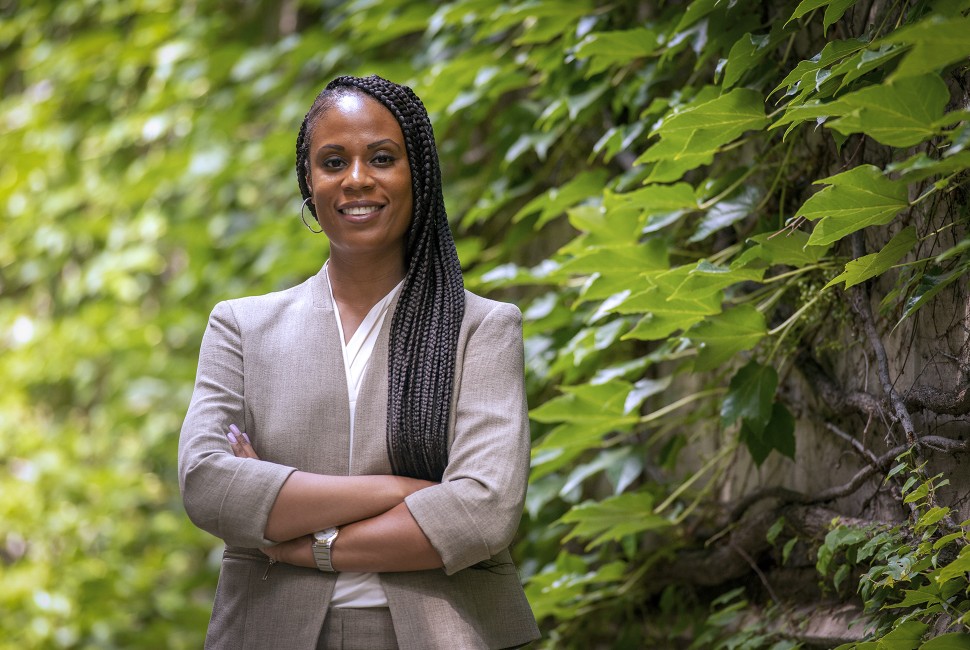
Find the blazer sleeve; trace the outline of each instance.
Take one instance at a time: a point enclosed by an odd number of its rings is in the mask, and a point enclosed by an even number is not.
[[[411,494],[405,501],[412,515],[441,557],[448,575],[494,556],[510,545],[522,514],[530,463],[530,436],[525,387],[521,314],[514,305],[499,303],[469,337],[463,360],[455,410],[455,434],[449,454],[449,461],[440,484]]]
[[[212,310],[202,343],[194,391],[179,438],[179,482],[185,508],[190,519],[199,527],[233,545],[245,547],[260,547],[275,544],[263,536],[269,513],[283,484],[294,468],[268,462],[235,457],[225,436],[231,423],[245,429],[244,358],[241,332],[230,302],[221,302]]]

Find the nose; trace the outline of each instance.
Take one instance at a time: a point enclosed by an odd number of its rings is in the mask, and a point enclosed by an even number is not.
[[[357,190],[367,188],[373,186],[373,180],[366,162],[359,159],[355,159],[349,165],[343,181],[344,188],[352,190]]]

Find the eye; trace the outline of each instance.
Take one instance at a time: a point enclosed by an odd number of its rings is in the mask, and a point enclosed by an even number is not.
[[[343,167],[345,163],[341,158],[337,157],[329,157],[322,161],[321,165],[324,169],[331,170],[339,169]]]
[[[394,163],[396,159],[393,155],[385,152],[379,152],[373,157],[372,162],[379,166],[388,166]]]

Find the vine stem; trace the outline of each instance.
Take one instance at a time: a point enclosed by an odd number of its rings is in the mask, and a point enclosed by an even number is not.
[[[685,405],[702,398],[726,392],[727,388],[719,387],[694,393],[685,397],[642,417],[637,421],[641,424],[649,423],[661,418],[671,412],[680,408]]]
[[[951,180],[963,172],[957,172],[942,179],[933,184],[924,192],[909,204],[910,208],[914,207],[929,197],[945,188],[947,188]]]
[[[758,305],[756,308],[759,312],[766,313],[784,294],[789,288],[785,286],[775,291],[769,298],[768,298]]]
[[[692,485],[712,467],[734,452],[738,445],[737,439],[730,444],[724,447],[713,457],[692,475],[682,483],[660,504],[654,508],[653,514],[660,514],[667,508],[684,492]]]
[[[773,336],[787,328],[795,321],[809,308],[818,300],[821,298],[822,293],[821,291],[807,303],[800,308],[785,321],[774,329],[768,331],[768,335]]]
[[[804,305],[785,321],[780,325],[773,329],[768,331],[768,336],[773,336],[781,332],[782,334],[776,341],[774,346],[768,356],[768,360],[771,360],[775,355],[785,337],[790,330],[792,324],[798,320],[802,315],[806,311],[816,302],[821,298],[823,292],[819,291],[812,299]]]
[[[785,278],[799,275],[812,270],[833,268],[838,265],[831,263],[818,263],[783,273],[765,279],[761,282],[764,284],[772,283]]]

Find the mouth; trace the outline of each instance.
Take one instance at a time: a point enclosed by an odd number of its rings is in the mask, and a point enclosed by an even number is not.
[[[375,213],[382,209],[385,206],[382,204],[368,204],[364,205],[354,205],[348,206],[338,209],[338,212],[346,216],[353,217],[365,217]]]

